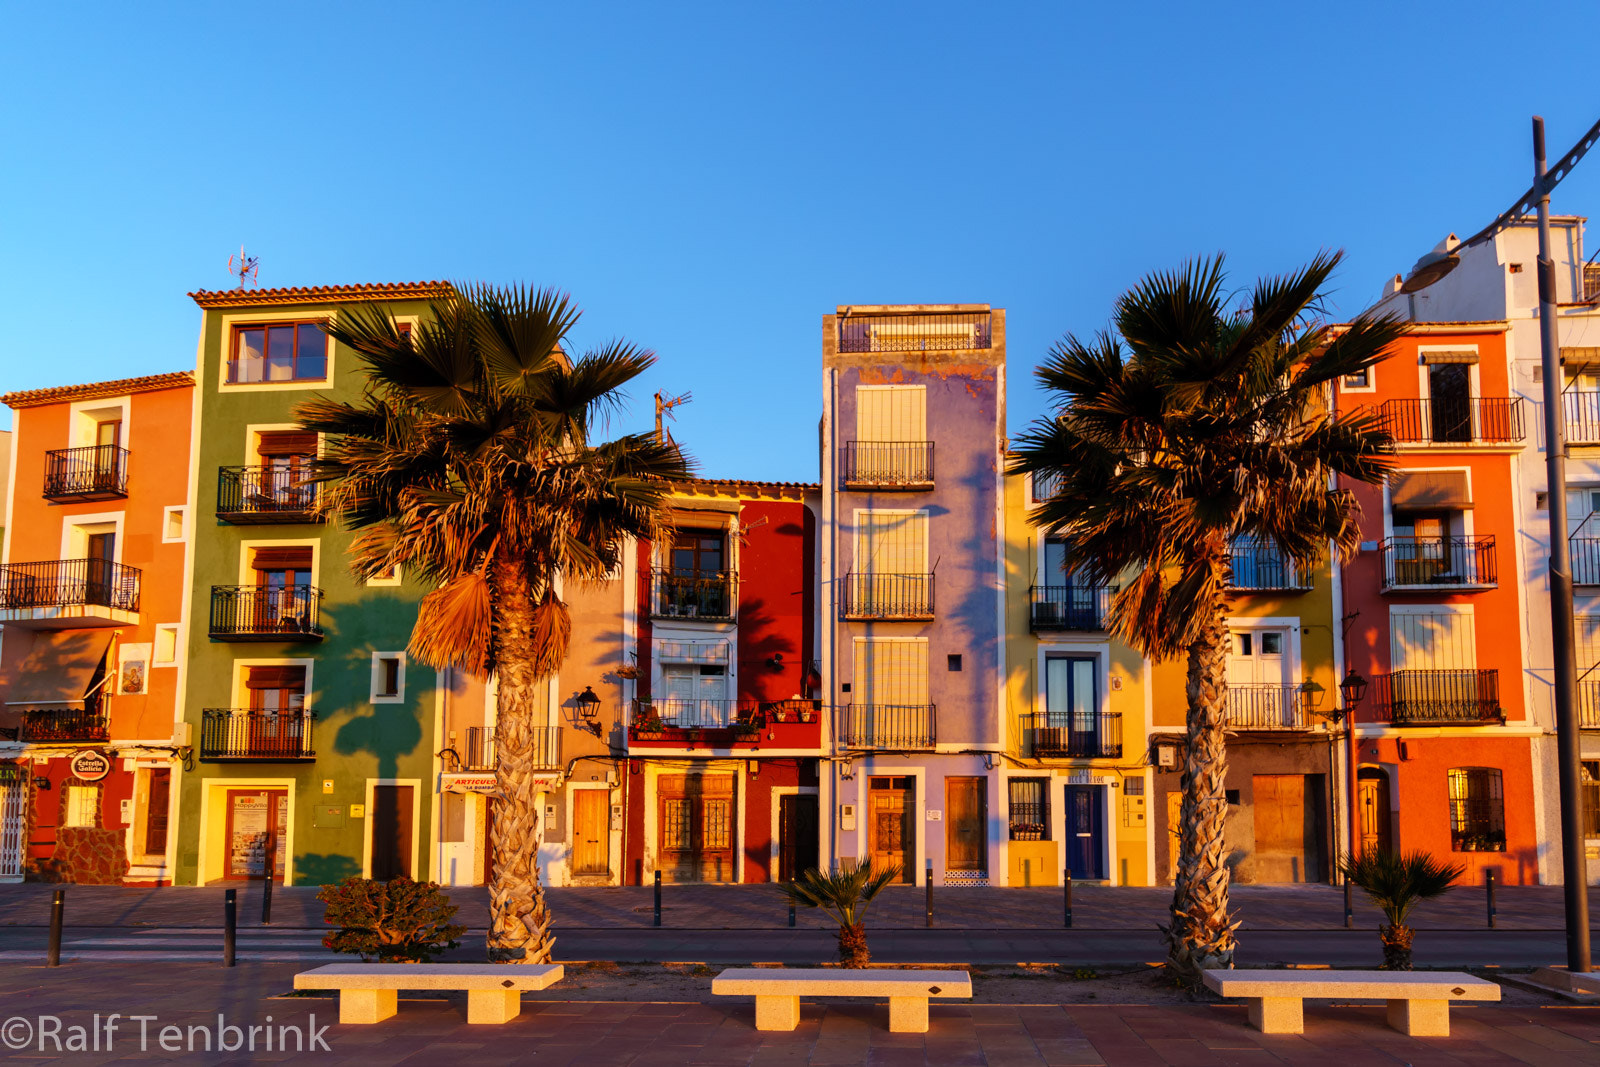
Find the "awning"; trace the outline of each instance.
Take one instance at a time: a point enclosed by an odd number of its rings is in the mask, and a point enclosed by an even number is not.
[[[31,632],[32,642],[25,650],[20,648],[30,631],[12,628],[5,635],[3,660],[0,664],[0,691],[6,706],[82,706],[93,677],[105,657],[115,631],[104,628]]]
[[[1393,473],[1389,479],[1391,508],[1395,510],[1421,510],[1439,508],[1472,508],[1466,471],[1415,471]]]
[[[1477,351],[1473,349],[1451,349],[1445,350],[1425,351],[1421,353],[1421,360],[1423,364],[1443,364],[1447,363],[1474,364],[1479,363],[1479,356]]]

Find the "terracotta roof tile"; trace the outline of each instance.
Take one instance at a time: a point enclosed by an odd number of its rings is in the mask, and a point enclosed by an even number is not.
[[[454,291],[449,281],[435,281],[341,285],[263,289],[198,290],[187,294],[202,308],[284,305],[323,302],[345,302],[374,301],[399,298],[424,299],[443,297]]]
[[[18,391],[0,395],[0,402],[13,409],[17,409],[60,402],[116,396],[174,388],[192,387],[194,383],[193,372],[182,371],[101,382]]]

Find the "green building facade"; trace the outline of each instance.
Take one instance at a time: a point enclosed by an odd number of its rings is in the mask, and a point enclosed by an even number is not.
[[[353,534],[337,522],[321,523],[313,511],[317,489],[300,478],[321,442],[296,426],[294,407],[317,393],[355,401],[366,385],[356,354],[326,337],[319,325],[355,304],[381,302],[401,325],[417,323],[449,288],[444,282],[190,293],[202,310],[189,497],[194,506],[183,708],[191,756],[181,774],[177,884],[202,884],[264,878],[269,853],[282,884],[322,884],[350,876],[430,876],[437,720],[443,701],[438,673],[405,655],[422,590],[403,574],[365,582],[350,573],[348,553]]]

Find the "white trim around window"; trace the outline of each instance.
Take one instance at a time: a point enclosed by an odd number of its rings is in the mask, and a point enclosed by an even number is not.
[[[407,654],[402,651],[374,651],[371,656],[371,666],[369,702],[375,704],[401,704],[405,702]],[[396,688],[394,692],[383,692],[386,670],[384,665],[386,661],[398,661]]]

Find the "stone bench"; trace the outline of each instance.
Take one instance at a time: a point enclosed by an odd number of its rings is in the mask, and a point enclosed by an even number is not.
[[[1412,1036],[1449,1036],[1449,1003],[1454,1000],[1499,1001],[1502,993],[1497,984],[1460,972],[1393,972],[1369,970],[1211,970],[1203,972],[1204,985],[1223,996],[1247,998],[1250,1023],[1264,1033],[1303,1034],[1302,1000],[1309,997],[1375,999],[1387,1000],[1387,1020],[1390,1027]]]
[[[888,997],[890,1031],[921,1034],[928,1031],[928,1002],[930,998],[971,998],[970,976],[963,971],[757,968],[736,968],[722,971],[712,982],[713,995],[754,996],[756,1030],[786,1031],[795,1029],[800,1019],[799,997]]]
[[[340,1024],[374,1024],[395,1015],[399,990],[462,990],[468,993],[468,1024],[499,1024],[519,1016],[523,990],[543,990],[563,978],[562,964],[331,964],[295,975],[295,989],[338,989]]]

